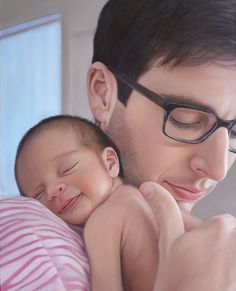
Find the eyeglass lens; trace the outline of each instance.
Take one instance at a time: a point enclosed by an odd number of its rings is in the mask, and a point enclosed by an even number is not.
[[[185,141],[195,141],[200,140],[203,138],[217,126],[217,119],[215,115],[202,111],[193,109],[185,108],[176,108],[170,112],[166,120],[165,127],[165,133],[169,136],[173,138],[178,139]],[[234,151],[236,151],[236,126],[235,124],[229,133],[230,144],[230,148]]]

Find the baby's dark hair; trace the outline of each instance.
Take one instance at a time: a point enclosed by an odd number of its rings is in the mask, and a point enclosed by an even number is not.
[[[112,147],[116,151],[119,161],[120,169],[119,173],[119,177],[123,178],[123,170],[121,162],[119,150],[115,144],[100,128],[90,121],[86,119],[77,116],[67,115],[56,115],[44,119],[29,129],[23,136],[19,143],[16,154],[14,169],[15,179],[21,195],[25,196],[24,195],[19,184],[18,176],[17,171],[17,166],[20,155],[26,143],[39,134],[39,133],[52,127],[61,129],[62,128],[73,131],[78,139],[80,144],[93,150],[98,153],[102,152],[106,147]]]

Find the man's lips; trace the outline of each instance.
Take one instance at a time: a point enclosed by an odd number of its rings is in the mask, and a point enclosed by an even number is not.
[[[59,212],[59,214],[63,214],[64,213],[71,208],[72,208],[79,198],[82,193],[81,193],[77,195],[67,201],[66,202],[62,208]]]
[[[166,183],[170,189],[171,191],[171,192],[176,199],[177,200],[194,201],[198,200],[207,194],[208,190],[209,189],[199,190],[192,187],[188,187],[178,186],[170,183],[166,181]]]

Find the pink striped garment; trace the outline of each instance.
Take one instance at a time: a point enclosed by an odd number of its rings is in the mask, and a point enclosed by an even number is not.
[[[86,291],[90,290],[89,285],[89,268],[80,229],[76,232],[70,228],[59,218],[52,213],[37,201],[23,197],[0,197],[0,291],[14,291],[19,290],[28,291],[41,290],[56,291],[75,290]]]

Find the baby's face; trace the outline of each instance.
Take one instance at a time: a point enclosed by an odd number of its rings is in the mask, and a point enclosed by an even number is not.
[[[89,148],[79,145],[78,140],[71,130],[47,129],[34,137],[26,143],[18,159],[17,170],[19,184],[26,197],[31,197],[38,200],[58,216],[68,223],[77,224],[83,224],[87,219],[93,210],[107,198],[112,188],[113,179],[106,167],[102,157]]]

